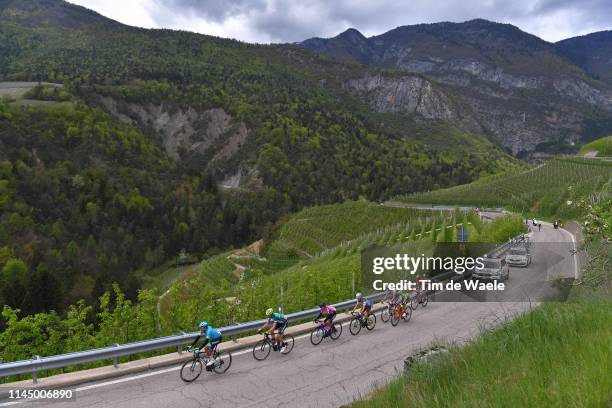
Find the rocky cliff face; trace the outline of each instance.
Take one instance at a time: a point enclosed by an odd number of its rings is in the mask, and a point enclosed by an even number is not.
[[[612,118],[612,90],[574,65],[551,44],[509,25],[475,20],[462,24],[445,23],[400,27],[379,36],[368,38],[357,35],[356,30],[349,30],[331,39],[306,40],[300,45],[333,58],[354,60],[363,64],[404,72],[404,75],[390,74],[367,75],[346,81],[346,87],[362,97],[375,110],[383,112],[403,112],[424,120],[451,121],[470,131],[485,131],[515,154],[536,149],[540,145],[554,143],[570,144],[578,142],[587,135],[594,111],[598,112],[598,118]],[[600,54],[604,47],[599,43]]]
[[[198,160],[203,169],[212,162],[231,159],[240,149],[245,142],[249,133],[245,123],[236,121],[221,108],[199,111],[191,107],[173,107],[153,104],[143,105],[119,101],[109,97],[101,97],[100,102],[106,110],[124,122],[137,125],[140,129],[147,129],[155,133],[160,139],[168,155],[175,160],[181,159]]]
[[[610,101],[609,95],[588,85],[582,81],[558,80],[545,84],[543,80],[536,79],[519,81],[517,86],[503,86],[472,78],[452,76],[445,81],[449,86],[443,86],[424,77],[412,75],[391,75],[377,74],[349,80],[345,83],[345,88],[367,101],[372,109],[379,112],[397,112],[412,115],[418,120],[435,120],[452,122],[469,132],[490,134],[514,154],[535,150],[538,145],[562,139],[567,144],[579,142],[588,118],[588,110],[603,106]]]

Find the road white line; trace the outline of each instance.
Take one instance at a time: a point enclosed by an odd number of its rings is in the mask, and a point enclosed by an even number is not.
[[[79,392],[127,382],[158,375],[180,370],[181,366],[173,366],[173,367],[137,375],[133,376],[128,376],[114,380],[75,388],[75,392]],[[39,399],[26,399],[23,400],[0,403],[0,407],[10,406],[30,402],[36,401]],[[233,357],[243,355],[252,352],[252,348],[247,348],[231,354]],[[309,333],[294,337],[295,340],[299,340],[310,336],[310,332]],[[347,326],[348,322],[341,325]]]
[[[148,377],[161,374],[168,373],[173,371],[177,371],[182,367],[176,366],[169,368],[165,369],[138,375],[134,376],[127,377],[109,381],[76,388],[76,392],[83,391],[93,389],[116,384]],[[243,355],[252,352],[252,348],[247,348],[237,352],[232,353],[232,357]],[[296,340],[307,337],[311,334],[295,337]]]
[[[560,229],[569,235],[572,242],[573,257],[574,269],[575,278],[578,279],[579,275],[578,260],[577,256],[576,241],[574,235],[567,230],[563,228],[559,227]]]

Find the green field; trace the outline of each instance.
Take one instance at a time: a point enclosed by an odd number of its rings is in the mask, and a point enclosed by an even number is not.
[[[608,136],[596,140],[582,146],[578,154],[585,155],[590,153],[588,152],[594,152],[596,157],[608,157],[612,156],[612,136]]]
[[[399,197],[400,201],[431,204],[470,205],[485,207],[505,207],[520,212],[527,212],[540,215],[558,215],[569,218],[575,215],[567,205],[567,201],[576,196],[583,196],[594,190],[598,190],[612,179],[612,163],[580,158],[555,158],[528,170],[511,172],[485,178],[472,183],[424,193],[420,193]]]
[[[62,89],[64,85],[45,82],[20,82],[15,81],[11,82],[0,82],[0,100],[21,105],[59,104],[58,100],[41,99],[40,97],[41,91],[36,94],[32,91],[38,87],[47,91],[52,91],[48,94],[53,95],[53,90],[57,94],[61,93],[65,98],[67,95]]]

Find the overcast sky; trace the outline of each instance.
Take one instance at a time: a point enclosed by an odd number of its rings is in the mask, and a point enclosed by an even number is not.
[[[562,39],[597,31],[612,29],[612,0],[606,0],[362,0],[96,0],[69,0],[70,2],[90,8],[106,16],[126,24],[142,27],[179,29],[259,43],[300,41],[312,37],[331,37],[351,27],[356,28],[367,36],[380,34],[401,25],[446,21],[460,22],[475,18],[483,18],[494,21],[514,24],[523,30],[553,42]]]

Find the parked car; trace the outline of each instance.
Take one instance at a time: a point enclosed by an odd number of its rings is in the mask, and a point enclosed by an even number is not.
[[[507,264],[505,259],[501,258],[484,258],[483,263],[483,268],[476,267],[473,272],[472,275],[473,278],[488,280],[507,280],[509,277],[509,267]]]

